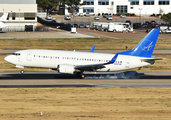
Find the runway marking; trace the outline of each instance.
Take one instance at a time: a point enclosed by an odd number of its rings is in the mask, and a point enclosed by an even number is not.
[[[120,88],[120,86],[114,85],[96,85],[96,87],[100,87],[109,88]]]
[[[70,36],[66,38],[72,37],[73,38],[83,37],[84,38],[89,37],[93,38],[95,36],[88,35],[84,35],[80,33],[76,32],[78,33],[73,33],[66,31],[64,32],[59,33],[62,34]]]

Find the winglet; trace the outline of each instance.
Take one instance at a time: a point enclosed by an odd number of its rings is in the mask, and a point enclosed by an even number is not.
[[[96,46],[93,46],[91,50],[89,51],[90,53],[94,52],[94,50]]]
[[[107,63],[110,64],[111,64],[115,62],[117,58],[119,53],[115,54],[115,56],[111,59],[112,60]]]

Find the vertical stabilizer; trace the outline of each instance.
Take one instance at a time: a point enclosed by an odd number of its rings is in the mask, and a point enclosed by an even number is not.
[[[141,42],[133,49],[129,51],[123,52],[122,52],[119,54],[128,55],[142,57],[147,57],[151,58],[152,54],[156,44],[160,31],[160,29],[156,28],[154,29],[150,32],[150,33],[145,36],[143,40],[141,40]]]
[[[8,13],[4,13],[0,18],[0,20],[1,22],[6,21],[7,21]]]

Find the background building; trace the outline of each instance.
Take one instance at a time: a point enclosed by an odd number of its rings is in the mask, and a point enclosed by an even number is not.
[[[25,30],[25,25],[33,25],[33,27],[37,26],[37,7],[36,0],[0,0],[0,16],[2,16],[4,12],[8,12],[9,14],[7,19],[10,21],[4,24],[10,25],[8,26],[10,27],[3,28],[3,31],[10,31],[14,30],[17,31],[21,31]]]
[[[167,13],[171,12],[171,0],[81,0],[81,4],[82,3],[85,1],[86,1],[86,5],[80,6],[78,11],[80,12],[78,13],[84,13],[89,12],[91,14],[96,14],[96,15],[100,13],[100,14],[105,13],[117,14],[118,13],[133,13],[137,15],[150,15],[154,13],[155,14],[160,14]],[[67,10],[65,12],[67,15]]]

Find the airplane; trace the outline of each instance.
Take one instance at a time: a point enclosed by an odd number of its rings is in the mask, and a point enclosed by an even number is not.
[[[9,25],[4,24],[4,22],[9,22],[7,21],[8,13],[4,13],[0,18],[0,29],[1,29],[8,26]]]
[[[1,29],[8,26],[9,25],[7,25],[2,22],[0,22],[0,29]]]
[[[22,68],[21,72],[23,75],[24,71],[24,67],[41,68],[46,68],[58,71],[58,73],[67,74],[75,74],[80,78],[85,78],[84,71],[105,72],[113,72],[127,70],[137,68],[154,64],[156,60],[163,60],[161,59],[155,59],[152,55],[155,45],[157,41],[160,30],[161,29],[155,28],[150,33],[146,35],[136,47],[131,50],[114,54],[110,54],[89,52],[63,51],[65,50],[56,50],[34,49],[30,49],[17,51],[12,54],[5,57],[4,60],[14,65],[18,68]]]
[[[7,21],[8,13],[4,13],[0,18],[1,23],[2,22],[10,22],[8,21]]]

